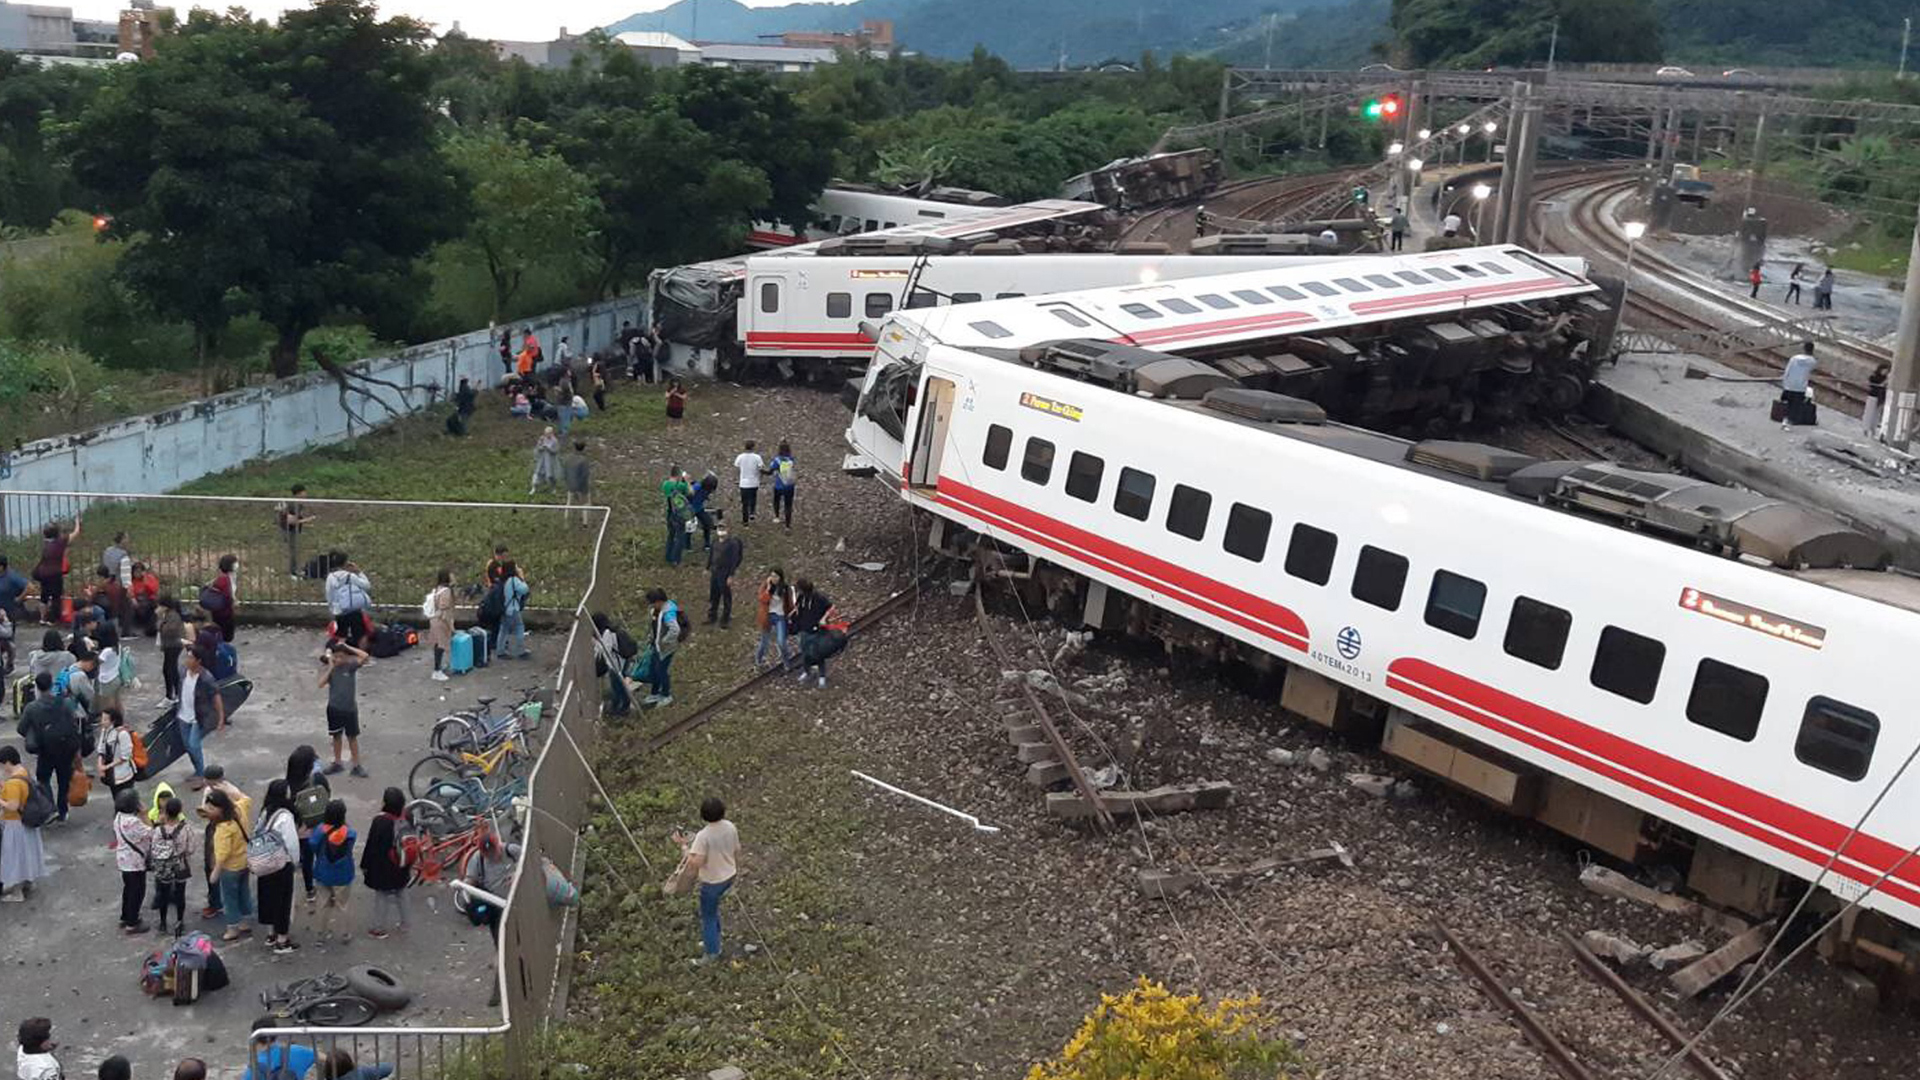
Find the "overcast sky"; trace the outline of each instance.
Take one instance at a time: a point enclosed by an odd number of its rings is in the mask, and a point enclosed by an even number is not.
[[[473,36],[512,40],[549,40],[564,26],[572,33],[613,22],[639,11],[652,11],[668,6],[673,0],[553,0],[543,3],[530,3],[525,0],[379,0],[383,13],[411,15],[445,31],[456,19],[464,31]],[[72,3],[78,16],[115,21],[126,4],[118,0],[41,0],[50,3]],[[260,16],[275,16],[290,7],[301,6],[291,0],[231,0]],[[156,6],[172,6],[183,13],[194,5],[223,10],[230,4],[224,0],[156,0]],[[750,7],[776,6],[791,0],[740,0]]]

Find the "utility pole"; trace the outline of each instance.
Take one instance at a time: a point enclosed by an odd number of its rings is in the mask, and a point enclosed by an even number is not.
[[[1767,115],[1764,108],[1759,112],[1756,124],[1752,164],[1749,171],[1742,210],[1753,207],[1755,203],[1756,185],[1765,163],[1765,139]]]
[[[1912,25],[1912,20],[1909,16],[1903,20],[1903,31],[1898,72],[1896,76],[1896,80],[1903,80],[1905,76]]]
[[[1556,17],[1552,23],[1552,30],[1550,40],[1549,55],[1547,59],[1546,70],[1550,74],[1554,69],[1557,52],[1557,40],[1560,20]]]
[[[1917,224],[1911,250],[1888,387],[1890,392],[1883,406],[1889,411],[1880,418],[1880,429],[1885,442],[1904,447],[1913,434],[1916,391],[1920,391],[1920,224]]]
[[[1516,156],[1521,139],[1527,85],[1517,81],[1512,84],[1511,99],[1512,103],[1507,113],[1506,152],[1501,167],[1492,236],[1505,237],[1508,228],[1512,206]]]
[[[1543,133],[1544,117],[1542,103],[1529,94],[1524,113],[1518,148],[1518,161],[1514,162],[1516,146],[1510,140],[1508,155],[1515,176],[1510,214],[1504,241],[1524,247],[1529,245],[1531,221],[1530,205],[1533,197],[1535,169],[1539,142]]]
[[[1265,36],[1265,54],[1263,62],[1263,70],[1271,70],[1272,44],[1276,13],[1269,11]]]

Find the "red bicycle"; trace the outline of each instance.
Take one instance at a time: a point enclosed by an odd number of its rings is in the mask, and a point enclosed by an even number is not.
[[[461,876],[471,856],[480,851],[493,835],[493,827],[485,816],[476,816],[465,826],[453,815],[433,800],[415,799],[407,805],[403,818],[411,828],[399,840],[403,857],[412,874],[410,883],[414,885],[447,883]]]

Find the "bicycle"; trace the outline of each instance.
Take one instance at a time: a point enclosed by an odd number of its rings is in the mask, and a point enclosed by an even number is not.
[[[460,876],[471,856],[480,851],[493,832],[490,822],[483,816],[474,816],[468,825],[455,831],[435,833],[432,828],[454,820],[454,815],[426,800],[415,800],[408,808],[409,815],[419,809],[423,821],[421,825],[423,832],[418,841],[411,868],[411,885],[439,884]]]
[[[504,783],[489,785],[478,777],[441,777],[428,785],[414,798],[413,802],[430,802],[457,816],[488,815],[514,812],[516,800],[526,797],[528,786],[525,777],[511,776]]]
[[[281,1019],[290,1019],[314,1026],[355,1027],[367,1025],[377,1016],[379,1009],[371,1000],[349,993],[348,979],[335,974],[328,973],[290,983],[272,985],[261,992],[260,999],[268,1014]]]
[[[409,773],[408,792],[414,797],[426,797],[429,789],[443,780],[461,781],[477,778],[483,779],[501,775],[511,780],[519,776],[529,755],[516,734],[481,752],[460,751],[456,754],[432,753],[417,761]]]
[[[429,745],[432,750],[451,755],[466,752],[479,752],[515,736],[531,736],[539,730],[545,712],[544,689],[537,686],[521,691],[521,700],[501,715],[491,715],[488,711],[497,698],[481,697],[475,710],[455,710],[437,721],[431,731]]]

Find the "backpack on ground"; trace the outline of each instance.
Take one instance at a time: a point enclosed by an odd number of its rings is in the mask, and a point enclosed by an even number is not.
[[[289,865],[291,858],[282,839],[269,820],[252,836],[247,839],[246,857],[249,871],[259,878],[275,873]]]
[[[36,829],[44,826],[56,816],[55,802],[47,786],[34,779],[28,779],[29,792],[19,812],[22,824],[29,828]]]
[[[367,639],[367,652],[375,658],[392,658],[418,642],[417,632],[403,624],[393,623],[380,628]]]
[[[328,789],[316,783],[304,788],[293,797],[293,812],[297,821],[302,828],[309,829],[321,822],[331,795]]]

